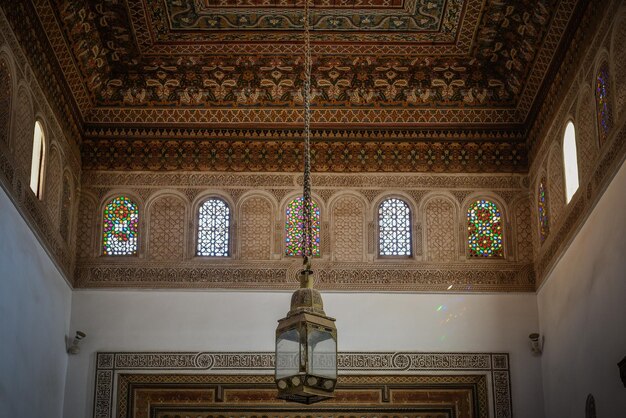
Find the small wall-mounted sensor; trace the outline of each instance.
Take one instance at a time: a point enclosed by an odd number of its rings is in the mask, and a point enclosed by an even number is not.
[[[79,342],[86,337],[85,333],[81,331],[76,331],[75,337],[74,338],[70,346],[68,347],[67,352],[70,354],[78,354],[80,351]]]
[[[538,333],[531,333],[529,336],[530,343],[530,347],[533,354],[538,355],[542,354],[543,344],[543,336],[542,336]]]

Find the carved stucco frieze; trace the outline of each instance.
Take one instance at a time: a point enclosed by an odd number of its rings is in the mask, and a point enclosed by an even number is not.
[[[141,224],[151,225],[139,241],[148,243],[146,256],[145,244],[139,246],[139,256],[121,259],[100,256],[82,257],[76,272],[76,287],[146,287],[268,288],[285,289],[293,287],[299,267],[299,261],[284,256],[284,213],[287,196],[297,196],[300,189],[301,174],[251,173],[143,173],[85,172],[83,192],[97,197],[99,208],[113,195],[129,192],[139,199]],[[466,259],[465,254],[454,249],[464,238],[455,234],[463,230],[463,216],[456,208],[459,203],[429,206],[425,224],[429,232],[424,234],[422,201],[434,192],[443,193],[461,186],[463,194],[489,197],[494,191],[485,187],[484,182],[499,185],[495,192],[510,196],[524,194],[521,184],[523,176],[447,175],[420,174],[384,175],[315,174],[313,191],[322,198],[321,223],[321,257],[315,262],[316,276],[319,286],[324,289],[441,291],[457,284],[459,291],[533,291],[534,278],[525,264],[519,264],[513,255],[502,261],[482,263]],[[221,195],[237,209],[232,220],[240,226],[233,236],[234,244],[232,255],[224,259],[204,259],[190,255],[164,258],[150,250],[180,244],[177,234],[187,236],[183,248],[194,248],[193,220],[185,230],[173,229],[159,239],[152,236],[152,231],[159,233],[162,221],[154,222],[153,217],[164,218],[156,209],[162,193],[181,194],[195,199],[207,191]],[[413,218],[414,255],[404,261],[376,256],[376,205],[386,196],[409,196]],[[99,254],[100,223],[86,217],[91,226],[81,225],[81,231],[91,228],[90,236],[95,237],[95,250],[87,250],[91,254]],[[428,249],[447,248],[446,253],[425,259],[423,253],[425,244]],[[192,201],[186,200],[187,213],[193,213]],[[439,224],[438,216],[444,216],[446,228]],[[502,211],[509,213],[506,198]],[[480,188],[467,188],[482,183]],[[424,188],[429,184],[437,187]]]

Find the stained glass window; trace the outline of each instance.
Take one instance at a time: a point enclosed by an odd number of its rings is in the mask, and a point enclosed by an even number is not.
[[[608,136],[608,135],[613,123],[612,107],[610,102],[609,89],[610,85],[608,64],[604,62],[599,69],[596,78],[596,106],[600,146],[602,146]]]
[[[546,181],[545,177],[540,180],[538,191],[538,213],[539,219],[540,237],[542,242],[548,237],[549,233],[549,228],[548,205],[547,198]]]
[[[138,237],[138,209],[136,204],[130,198],[123,196],[115,198],[108,203],[104,209],[103,224],[103,255],[134,255],[137,253]]]
[[[468,230],[468,248],[470,257],[478,257],[499,258],[503,257],[503,248],[502,219],[500,211],[495,203],[487,200],[477,200],[470,205],[467,212]]]
[[[201,256],[225,257],[229,256],[229,240],[230,218],[230,208],[222,199],[212,198],[204,202],[199,209],[197,250],[196,255]]]
[[[303,236],[302,232],[304,219],[303,204],[303,199],[301,197],[293,200],[287,205],[286,212],[285,235],[285,256],[301,256],[302,252]],[[320,255],[320,209],[316,202],[312,201],[311,209],[312,235],[312,253],[315,257]]]
[[[410,209],[407,203],[397,198],[385,199],[379,206],[378,211],[379,235],[379,255],[384,256],[409,256],[412,254],[411,247],[411,220]]]

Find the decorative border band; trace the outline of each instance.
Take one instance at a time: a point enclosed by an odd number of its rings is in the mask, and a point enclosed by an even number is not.
[[[268,373],[274,370],[274,353],[269,352],[97,352],[94,409],[93,418],[113,418],[116,374],[131,371],[144,371],[152,373],[158,371],[193,371],[205,373],[250,371]],[[492,399],[495,418],[511,418],[512,413],[509,360],[509,353],[428,353],[406,352],[347,352],[338,354],[338,366],[340,374],[367,372],[413,373],[451,371],[475,372],[491,376],[493,394]]]
[[[317,266],[317,288],[324,290],[365,291],[385,291],[446,292],[452,289],[456,292],[532,292],[535,288],[535,275],[531,264],[501,263],[490,265],[472,266],[462,263],[451,268],[440,264],[410,268],[400,265],[369,266],[369,268],[355,268],[347,265],[325,268]],[[109,263],[95,264],[82,263],[75,271],[75,286],[81,288],[115,288],[119,287],[180,288],[204,289],[208,288],[237,289],[292,290],[296,284],[297,270],[292,263],[283,263],[269,261],[262,263],[254,262],[215,266],[195,265],[191,264],[172,267],[152,263],[148,265],[113,265]]]

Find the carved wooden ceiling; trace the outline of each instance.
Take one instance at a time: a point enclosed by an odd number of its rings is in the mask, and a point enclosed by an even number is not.
[[[558,53],[569,45],[573,23],[589,0],[314,0],[312,16],[313,35],[313,125],[317,138],[351,139],[368,142],[454,141],[462,148],[466,142],[496,148],[506,145],[506,161],[519,160],[515,165],[500,164],[486,171],[522,171],[527,169],[525,139],[541,99],[542,84],[549,83],[558,68]],[[302,123],[303,43],[302,0],[47,0],[27,4],[13,14],[37,13],[39,25],[55,58],[80,124],[83,138],[156,137],[160,139],[237,139],[294,140]],[[13,18],[14,31],[21,32],[20,25]],[[87,154],[95,152],[90,145]]]

